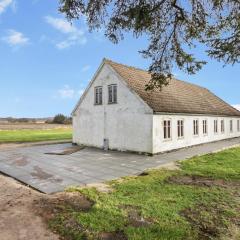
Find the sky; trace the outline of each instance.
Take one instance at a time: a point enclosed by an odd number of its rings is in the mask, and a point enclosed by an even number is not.
[[[50,117],[60,113],[69,115],[104,57],[122,63],[146,69],[151,61],[142,58],[138,51],[147,48],[147,39],[143,37],[135,40],[130,34],[125,34],[125,39],[117,45],[113,44],[104,36],[103,31],[89,33],[83,18],[70,25],[58,10],[58,1],[40,0],[0,0],[0,117]],[[224,100],[240,109],[240,65],[222,67],[224,65],[208,58],[201,52],[202,48],[198,47],[195,52],[209,62],[198,74],[189,76],[176,69],[173,73],[179,79],[187,81],[206,87]]]

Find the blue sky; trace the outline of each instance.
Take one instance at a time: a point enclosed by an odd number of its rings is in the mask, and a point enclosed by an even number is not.
[[[147,46],[147,42],[145,38],[137,39],[132,38],[130,34],[127,35],[124,41],[117,45],[113,44],[106,39],[101,31],[97,32],[89,33],[83,20],[75,22],[71,26],[58,11],[58,1],[40,0],[0,0],[0,117],[12,116],[17,117],[45,117],[52,116],[58,113],[62,113],[69,115],[75,104],[103,58],[106,57],[119,62],[143,68],[147,68],[149,62],[137,52]],[[221,63],[209,59],[205,56],[201,54],[201,48],[197,48],[197,54],[210,62],[199,73],[193,76],[189,76],[177,70],[173,72],[177,78],[201,85],[207,87],[217,95],[233,105],[240,105],[240,69],[239,65],[223,67]]]

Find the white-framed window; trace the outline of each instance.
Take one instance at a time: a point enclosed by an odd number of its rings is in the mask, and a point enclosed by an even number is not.
[[[224,133],[225,131],[225,124],[223,118],[221,121],[221,133]]]
[[[200,135],[199,134],[199,120],[193,120],[193,132],[194,136]]]
[[[112,85],[108,85],[108,103],[111,104],[113,103],[117,103],[117,85],[115,84],[110,84]]]
[[[214,132],[215,134],[218,133],[218,120],[214,120]]]
[[[94,100],[94,104],[97,105],[101,105],[102,103],[102,86],[98,86],[94,88],[94,97],[95,95]]]
[[[233,120],[230,120],[230,131],[232,134],[233,130]]]
[[[171,139],[171,120],[164,120],[163,123],[164,137],[164,139]]]
[[[240,120],[237,120],[237,131],[240,132]]]
[[[178,120],[177,123],[177,130],[178,138],[183,138],[184,136],[184,120]]]
[[[207,130],[207,120],[203,120],[203,134],[206,135],[207,135],[208,131]]]

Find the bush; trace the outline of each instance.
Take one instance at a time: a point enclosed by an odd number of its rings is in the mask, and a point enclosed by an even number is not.
[[[72,122],[72,118],[70,117],[65,116],[62,114],[58,114],[53,118],[52,123],[59,124],[71,124]]]

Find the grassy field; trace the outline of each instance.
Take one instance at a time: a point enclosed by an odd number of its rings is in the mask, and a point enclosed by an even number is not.
[[[77,240],[82,239],[149,240],[169,240],[220,239],[225,240],[230,239],[235,240],[240,239],[240,195],[239,191],[240,185],[240,148],[236,148],[214,154],[210,154],[181,162],[180,170],[152,170],[137,177],[129,177],[109,183],[112,191],[107,193],[99,192],[94,188],[78,189],[74,188],[68,191],[81,193],[71,199],[48,202],[41,210],[42,215],[46,218],[51,228],[66,239]]]
[[[0,143],[6,143],[25,142],[34,142],[41,141],[56,140],[60,140],[71,139],[72,135],[72,128],[70,127],[64,127],[59,128],[41,129],[26,129],[6,130],[0,130]]]

